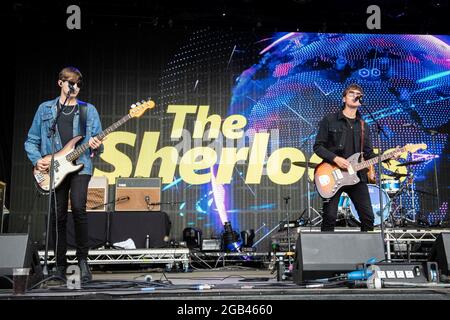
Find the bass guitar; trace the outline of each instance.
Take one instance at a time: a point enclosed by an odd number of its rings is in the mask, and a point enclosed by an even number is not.
[[[63,148],[54,155],[54,188],[57,188],[64,180],[67,175],[73,172],[76,172],[82,169],[83,164],[76,164],[75,161],[91,146],[87,143],[77,146],[76,145],[84,136],[76,136],[69,141]],[[140,117],[146,110],[151,109],[155,107],[155,103],[150,100],[140,102],[133,104],[128,114],[97,135],[100,140],[104,139],[109,134],[132,118]],[[47,171],[43,172],[34,167],[33,170],[33,175],[35,180],[35,184],[39,192],[43,194],[48,194],[50,187],[50,177],[49,168]],[[42,158],[51,161],[51,155],[47,155]]]

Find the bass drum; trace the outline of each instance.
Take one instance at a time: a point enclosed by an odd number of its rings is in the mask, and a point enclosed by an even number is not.
[[[368,184],[369,193],[372,207],[374,214],[374,226],[377,226],[381,224],[380,204],[379,189],[377,185],[372,184]],[[388,194],[385,190],[381,190],[382,192],[383,204],[384,208],[383,213],[383,221],[387,220],[389,216],[391,204],[390,202],[390,198]],[[355,207],[352,201],[348,198],[350,205],[350,210],[353,217],[360,224],[360,219]]]

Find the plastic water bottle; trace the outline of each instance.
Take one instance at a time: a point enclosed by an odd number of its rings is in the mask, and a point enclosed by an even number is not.
[[[149,235],[146,235],[145,244],[145,248],[147,248],[147,250],[150,246],[150,239]]]

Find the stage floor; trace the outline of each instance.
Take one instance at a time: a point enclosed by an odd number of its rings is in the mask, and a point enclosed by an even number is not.
[[[296,285],[291,280],[277,281],[276,275],[267,270],[263,270],[235,267],[229,267],[210,270],[194,270],[193,272],[165,273],[160,270],[116,271],[95,271],[93,282],[79,290],[68,290],[66,286],[50,283],[46,289],[35,289],[21,296],[12,296],[12,290],[0,289],[0,299],[62,299],[66,300],[79,299],[135,299],[170,300],[226,300],[230,301],[255,300],[450,300],[450,288],[391,288],[375,289],[338,287],[340,288],[310,288],[306,289]],[[141,285],[146,276],[150,280],[146,286]],[[135,287],[135,281],[139,281],[140,287]]]

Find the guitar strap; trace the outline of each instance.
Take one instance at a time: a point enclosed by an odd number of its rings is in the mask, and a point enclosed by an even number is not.
[[[80,101],[79,102],[80,117],[79,120],[79,132],[81,136],[85,137],[86,135],[87,117],[87,103]]]
[[[361,154],[361,161],[364,161],[364,155],[363,151],[364,141],[364,122],[361,118],[360,120],[361,128],[361,146],[360,150]]]

